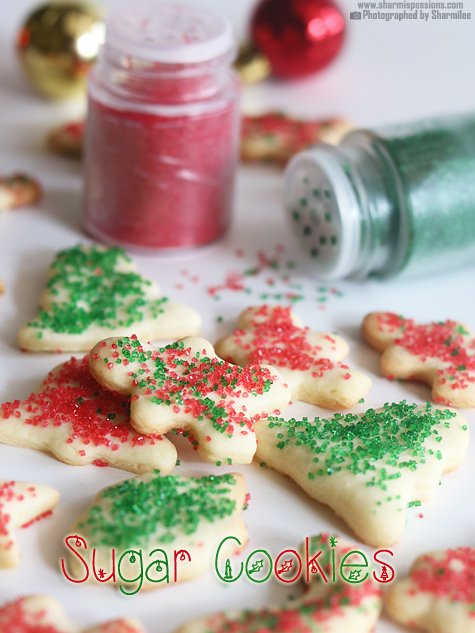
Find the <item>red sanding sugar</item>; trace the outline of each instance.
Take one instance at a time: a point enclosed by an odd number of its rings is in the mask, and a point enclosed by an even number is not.
[[[238,152],[239,118],[239,82],[231,66],[234,54],[234,42],[230,25],[225,18],[191,6],[156,4],[136,4],[117,11],[108,19],[106,43],[89,79],[89,107],[85,133],[85,227],[92,234],[105,242],[150,250],[194,247],[215,240],[229,227]]]

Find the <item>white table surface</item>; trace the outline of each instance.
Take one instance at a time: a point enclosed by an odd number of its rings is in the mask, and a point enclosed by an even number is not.
[[[239,172],[235,219],[231,232],[222,242],[201,251],[173,258],[135,257],[141,272],[159,282],[165,294],[197,308],[204,318],[203,335],[212,341],[233,329],[237,314],[248,305],[261,302],[260,294],[290,291],[280,276],[291,271],[292,290],[306,297],[295,306],[303,321],[314,329],[337,331],[351,343],[349,364],[368,373],[374,382],[365,402],[354,411],[405,398],[422,404],[429,396],[429,389],[423,385],[386,382],[379,374],[379,355],[360,340],[359,326],[364,315],[371,310],[393,310],[424,321],[454,318],[475,327],[474,268],[411,281],[321,283],[285,266],[297,256],[282,215],[280,172],[271,168],[243,167]],[[0,298],[0,400],[24,399],[53,366],[67,357],[63,355],[21,354],[16,344],[17,327],[35,314],[46,268],[57,250],[88,240],[80,230],[81,170],[77,163],[47,154],[43,138],[56,123],[80,115],[85,105],[80,102],[50,102],[36,95],[20,74],[13,51],[12,39],[23,15],[35,4],[28,0],[20,0],[2,5],[0,25],[0,174],[23,170],[40,178],[46,193],[40,205],[0,216],[0,274],[7,288]],[[473,70],[475,55],[475,18],[470,21],[419,22],[348,21],[348,42],[337,62],[315,77],[292,83],[268,82],[246,89],[243,102],[248,112],[278,107],[306,116],[345,115],[364,127],[429,115],[475,109]],[[129,477],[120,470],[67,466],[44,454],[0,445],[0,478],[37,481],[57,488],[63,495],[53,517],[19,533],[24,560],[16,570],[0,570],[0,604],[21,594],[46,592],[59,599],[70,616],[82,626],[126,615],[139,616],[149,633],[172,633],[185,619],[219,609],[253,607],[284,599],[289,592],[275,581],[257,586],[243,579],[228,587],[211,572],[192,582],[129,598],[108,587],[72,586],[58,572],[58,561],[65,553],[61,543],[73,520],[101,488]],[[275,554],[324,529],[355,540],[350,531],[331,511],[311,501],[288,479],[255,465],[235,469],[244,473],[253,499],[245,516],[251,539],[244,555],[261,546]],[[393,548],[396,572],[403,576],[416,556],[428,549],[475,545],[475,506],[469,502],[475,479],[475,447],[472,441],[468,458],[458,472],[445,477],[433,502],[409,511],[408,526],[400,543]],[[254,268],[259,249],[271,256],[282,243],[281,270],[266,269],[256,277],[245,278],[251,293],[223,291],[218,302],[206,290],[223,282],[227,271]],[[231,3],[203,0],[202,4],[229,12],[241,34],[254,2],[247,0]],[[181,474],[213,473],[217,468],[199,460],[184,442],[180,442]],[[325,411],[309,405],[295,404],[284,415],[324,415]],[[378,633],[402,631],[384,616],[376,628]],[[345,15],[356,8],[357,0],[340,0]],[[470,425],[475,421],[475,411],[464,411]],[[110,0],[106,6],[125,4]]]

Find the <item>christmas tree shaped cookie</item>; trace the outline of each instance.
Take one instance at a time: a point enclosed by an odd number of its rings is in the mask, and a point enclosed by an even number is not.
[[[37,317],[19,331],[19,346],[29,351],[87,351],[99,340],[111,335],[129,335],[135,332],[147,340],[162,339],[174,339],[199,333],[201,322],[199,315],[192,309],[159,297],[158,286],[136,273],[136,266],[121,249],[79,245],[58,253],[49,271],[49,279],[40,301],[40,311]]]
[[[293,400],[301,400],[330,409],[344,409],[353,407],[368,391],[372,383],[366,375],[352,370],[341,362],[349,351],[348,345],[341,337],[318,332],[313,332],[301,326],[300,319],[287,307],[272,307],[264,305],[259,307],[248,308],[239,317],[238,328],[233,335],[220,339],[216,344],[216,352],[220,357],[237,364],[243,364],[252,362],[265,363],[276,367],[291,389]]]
[[[0,408],[0,442],[16,446],[31,448],[48,452],[64,462],[73,465],[93,464],[97,466],[112,466],[137,473],[144,473],[159,469],[162,474],[168,474],[175,466],[177,455],[174,445],[167,439],[159,435],[147,436],[136,432],[130,425],[129,411],[130,399],[111,392],[101,387],[89,373],[89,356],[79,360],[73,357],[50,372],[37,391],[24,400],[3,403]]]
[[[52,510],[56,505],[59,499],[59,493],[52,488],[34,483],[10,481],[0,479],[0,569],[18,566],[21,557],[18,543],[14,534],[15,530],[33,522]],[[0,631],[4,630],[0,626]]]
[[[386,599],[386,607],[391,617],[401,624],[432,633],[475,633],[475,549],[467,547],[432,552],[419,556],[413,564],[408,577],[397,581],[391,586]]]
[[[347,631],[354,633],[369,633],[373,631],[382,608],[381,591],[372,580],[370,574],[364,579],[357,582],[345,580],[338,575],[338,569],[344,556],[347,556],[345,563],[359,565],[362,561],[361,554],[355,558],[355,549],[345,544],[341,545],[336,538],[324,534],[308,539],[301,552],[301,559],[304,563],[300,576],[301,582],[309,583],[308,590],[301,597],[290,600],[282,606],[250,610],[222,612],[192,620],[180,628],[176,633],[268,633],[340,633]],[[287,582],[296,575],[291,567]],[[347,577],[352,572],[347,567]],[[334,554],[331,547],[337,550]]]
[[[404,531],[408,506],[419,505],[431,499],[438,488],[442,473],[453,471],[462,463],[468,448],[469,434],[465,419],[454,411],[436,408],[428,403],[424,406],[402,403],[387,404],[378,410],[368,409],[363,415],[337,414],[331,419],[297,420],[272,419],[259,421],[255,426],[258,443],[257,458],[268,466],[290,477],[312,498],[331,507],[353,530],[363,541],[375,547],[386,547],[398,542]]]
[[[128,618],[107,622],[101,625],[81,630],[67,617],[62,608],[53,598],[45,595],[34,595],[32,596],[22,597],[12,602],[0,607],[0,632],[5,633],[82,633],[120,633],[145,633],[145,630],[137,620]]]
[[[373,347],[382,352],[381,365],[382,373],[389,378],[416,380],[425,382],[432,386],[432,397],[437,402],[456,407],[475,407],[475,340],[466,325],[450,320],[441,322],[417,325],[414,321],[392,313],[372,313],[365,318],[362,329],[364,337]]]
[[[241,516],[246,502],[245,479],[239,474],[198,477],[161,476],[156,473],[138,477],[107,488],[98,494],[90,507],[75,523],[66,539],[70,552],[66,567],[63,560],[63,572],[67,578],[80,582],[113,583],[127,596],[143,590],[155,589],[174,583],[192,579],[208,571],[214,564],[216,553],[222,540],[232,535],[240,541],[227,541],[221,549],[224,558],[243,549],[247,541],[247,530]],[[111,556],[112,548],[115,552],[115,562]],[[95,548],[94,564],[91,555]]]
[[[255,364],[239,367],[218,359],[210,343],[201,338],[189,337],[166,347],[158,348],[142,343],[134,337],[111,338],[97,344],[90,352],[90,371],[99,383],[109,389],[131,396],[131,423],[137,431],[149,434],[154,433],[163,434],[174,429],[183,429],[191,438],[205,460],[240,464],[252,462],[257,447],[252,423],[282,409],[290,402],[290,391],[276,370]]]

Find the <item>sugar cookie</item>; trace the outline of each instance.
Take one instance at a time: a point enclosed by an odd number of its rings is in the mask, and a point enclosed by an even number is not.
[[[87,351],[99,340],[111,335],[129,335],[135,332],[147,340],[162,339],[174,339],[199,333],[201,322],[199,315],[192,309],[159,297],[158,287],[152,282],[137,274],[135,265],[121,249],[79,245],[59,253],[51,266],[47,286],[41,297],[41,307],[39,315],[19,331],[19,346],[29,351]]]
[[[15,567],[20,563],[21,556],[18,543],[14,533],[17,528],[24,527],[44,515],[51,512],[59,500],[59,493],[52,488],[34,483],[11,481],[0,479],[0,569]]]
[[[290,477],[312,498],[331,507],[354,531],[363,541],[375,547],[392,545],[398,542],[404,532],[408,505],[419,505],[430,500],[438,488],[442,473],[453,471],[462,463],[468,449],[469,434],[465,419],[454,411],[432,407],[430,403],[420,406],[403,403],[386,404],[378,410],[368,409],[364,414],[337,414],[329,420],[317,418],[312,421],[305,418],[301,421],[276,419],[262,420],[255,424],[258,446],[256,457],[270,467]]]
[[[395,313],[371,313],[365,318],[362,329],[364,337],[373,347],[382,352],[381,365],[382,373],[389,378],[416,380],[425,382],[432,386],[432,397],[437,402],[456,407],[475,407],[475,340],[466,325],[449,320],[441,322],[418,325],[411,319],[405,319]]]
[[[442,551],[435,551],[419,556],[411,567],[409,576],[391,585],[386,598],[386,607],[391,617],[399,623],[431,633],[475,633],[475,548],[461,547]]]
[[[82,155],[83,147],[84,125],[84,121],[77,121],[64,124],[53,130],[49,136],[48,141],[48,145],[53,152],[60,155],[75,158],[80,158]]]
[[[70,554],[67,562],[69,570],[65,569],[63,560],[63,572],[69,578],[80,582],[115,583],[124,594],[131,595],[141,590],[149,590],[198,577],[214,566],[216,552],[222,540],[232,535],[241,541],[240,546],[234,541],[223,546],[222,555],[226,557],[243,549],[247,541],[247,530],[241,516],[246,500],[245,480],[240,474],[230,474],[219,476],[190,477],[164,476],[154,473],[137,477],[109,487],[99,493],[88,510],[77,520],[66,539]],[[111,575],[111,552],[114,548],[117,571],[114,579]],[[90,553],[95,550],[95,567]]]
[[[257,446],[252,423],[285,407],[290,402],[290,392],[275,369],[257,365],[235,366],[219,359],[210,344],[203,338],[189,337],[166,347],[158,348],[142,343],[134,336],[130,338],[110,338],[96,345],[90,352],[90,371],[98,382],[105,387],[132,396],[130,417],[133,426],[138,432],[163,434],[177,427],[190,434],[202,457],[207,460],[238,464],[251,463]]]
[[[41,197],[42,193],[41,187],[36,180],[24,174],[14,174],[13,176],[0,178],[0,212],[15,208],[32,204],[38,202]]]
[[[52,370],[36,391],[25,400],[3,403],[0,408],[0,442],[12,445],[46,451],[52,454],[59,460],[72,465],[93,464],[97,466],[112,466],[136,473],[143,473],[159,469],[162,474],[168,474],[175,466],[177,455],[174,445],[167,439],[159,435],[149,436],[138,434],[130,425],[129,413],[130,403],[129,399],[104,389],[94,380],[89,371],[89,356],[79,360],[74,357]]]
[[[246,309],[238,319],[238,329],[231,335],[220,339],[215,346],[217,354],[221,357],[236,364],[243,364],[251,362],[262,362],[276,367],[291,390],[293,400],[300,400],[331,409],[344,409],[353,407],[369,390],[371,382],[367,376],[357,371],[350,370],[348,366],[340,362],[347,354],[349,350],[347,343],[340,336],[311,331],[306,327],[302,327],[301,322],[289,307],[272,307],[265,305]]]
[[[241,159],[245,162],[268,162],[284,165],[296,153],[320,142],[335,144],[339,142],[353,127],[348,121],[336,118],[324,120],[303,120],[278,112],[271,112],[258,116],[247,116],[243,117],[241,144]]]

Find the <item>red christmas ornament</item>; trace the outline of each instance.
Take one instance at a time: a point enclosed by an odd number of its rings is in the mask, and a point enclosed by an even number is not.
[[[251,20],[251,32],[253,40],[258,49],[269,59],[274,74],[284,78],[297,78],[316,72],[328,64],[340,52],[345,36],[345,22],[341,12],[332,0],[262,0],[257,7]]]

